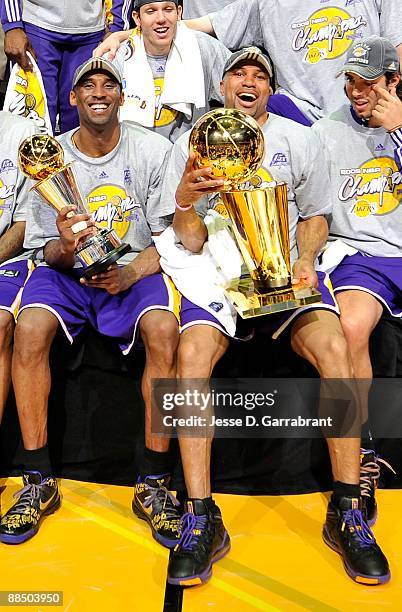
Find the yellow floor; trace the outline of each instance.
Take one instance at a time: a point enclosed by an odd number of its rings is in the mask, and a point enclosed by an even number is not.
[[[183,612],[244,612],[258,610],[312,610],[327,611],[356,609],[365,610],[400,610],[402,600],[401,563],[402,523],[400,516],[402,491],[379,491],[380,518],[374,531],[391,563],[392,579],[388,585],[373,588],[357,585],[346,576],[339,557],[321,542],[321,528],[326,506],[326,496],[322,494],[275,497],[257,497],[216,495],[232,539],[232,549],[228,556],[215,565],[213,577],[207,585],[185,590],[183,601]],[[38,535],[30,541],[19,546],[0,545],[0,591],[33,590],[64,592],[64,605],[60,607],[16,607],[15,610],[59,610],[76,612],[109,611],[161,612],[163,608],[168,551],[154,542],[150,536],[146,524],[134,517],[130,508],[132,492],[130,488],[99,485],[62,480],[63,506],[58,512],[44,521]],[[19,479],[9,479],[1,498],[2,513],[10,506],[12,493],[20,487]]]

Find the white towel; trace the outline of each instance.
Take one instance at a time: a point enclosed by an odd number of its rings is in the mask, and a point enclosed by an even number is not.
[[[350,256],[356,254],[358,251],[354,248],[348,245],[338,238],[337,240],[328,242],[320,257],[320,264],[315,268],[318,270],[330,274],[341,262],[345,256]]]
[[[209,312],[220,322],[230,336],[234,336],[236,329],[236,311],[228,299],[222,285],[223,281],[222,276],[209,249],[208,242],[205,243],[200,253],[194,253],[186,249],[178,240],[172,227],[168,227],[160,236],[154,236],[154,243],[161,257],[160,263],[163,271],[171,277],[177,288],[187,299]]]
[[[16,62],[12,68],[5,96],[3,110],[18,115],[26,117],[33,121],[40,133],[53,135],[52,128],[49,115],[47,99],[41,73],[35,59],[28,51],[27,53],[32,65],[32,71],[24,71]]]
[[[183,23],[178,23],[177,30],[166,64],[164,80],[164,87],[160,101],[160,106],[164,105],[184,114],[189,120],[192,116],[192,104],[197,108],[205,108],[206,104],[203,66],[196,34]],[[147,58],[142,35],[136,33],[129,39],[134,50],[124,61],[124,86],[125,102],[120,111],[120,119],[134,121],[146,127],[154,127],[156,98],[153,74]]]
[[[229,227],[229,221],[213,209],[209,209],[204,219],[208,232],[208,242],[209,250],[220,272],[222,286],[230,286],[232,282],[240,277],[243,259],[231,234]]]

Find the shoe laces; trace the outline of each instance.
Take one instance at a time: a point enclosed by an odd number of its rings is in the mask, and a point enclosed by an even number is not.
[[[41,491],[41,484],[28,483],[21,489],[14,493],[13,497],[19,499],[12,508],[12,513],[18,513],[24,511],[27,507],[31,506],[32,502],[40,499]]]
[[[343,521],[341,531],[344,531],[346,527],[353,533],[354,533],[361,542],[362,543],[368,545],[373,545],[376,541],[373,533],[367,523],[360,509],[347,509],[343,514]]]
[[[373,486],[376,487],[380,476],[380,470],[381,468],[379,464],[381,463],[396,475],[396,472],[390,464],[385,460],[381,458],[376,456],[375,461],[370,461],[365,463],[360,466],[360,486],[361,496],[367,497],[371,497],[371,490]]]
[[[143,503],[143,505],[145,508],[149,507],[153,505],[155,501],[163,504],[161,510],[165,511],[167,518],[177,518],[177,512],[176,507],[180,505],[179,501],[176,498],[165,486],[153,487],[148,484],[149,493]]]
[[[207,515],[195,515],[192,513],[186,513],[181,517],[180,526],[180,539],[176,548],[180,546],[181,549],[185,551],[192,551],[195,546],[199,543],[199,537],[205,530],[207,523]]]

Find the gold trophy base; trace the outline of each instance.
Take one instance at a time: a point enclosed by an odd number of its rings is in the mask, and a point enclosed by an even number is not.
[[[252,279],[249,277],[240,279],[225,289],[228,298],[238,313],[243,319],[247,319],[294,309],[322,301],[321,293],[315,288],[308,286],[303,283],[282,289],[273,289],[264,293],[256,292]]]

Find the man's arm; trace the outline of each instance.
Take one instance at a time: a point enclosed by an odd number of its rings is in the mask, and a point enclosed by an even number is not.
[[[35,58],[35,53],[29,40],[24,30],[24,25],[22,19],[21,0],[0,0],[0,13],[2,26],[5,33],[4,44],[4,50],[6,55],[11,62],[16,62],[25,70],[32,70],[32,65],[27,55],[28,50]]]
[[[115,58],[118,50],[123,43],[135,32],[134,28],[129,30],[115,31],[109,35],[94,49],[93,54],[94,57],[101,57],[107,53],[107,58],[111,61]]]
[[[56,224],[60,235],[60,239],[51,240],[45,245],[44,252],[45,260],[50,266],[62,269],[68,269],[73,267],[75,263],[75,250],[80,242],[94,234],[94,222],[89,214],[75,215],[76,206],[69,206],[62,209],[57,217]],[[86,228],[77,232],[77,223],[86,223]]]
[[[25,221],[20,221],[14,223],[5,233],[0,239],[0,264],[17,255],[22,250],[25,230]]]
[[[314,266],[314,262],[316,258],[325,244],[328,236],[328,224],[324,216],[319,215],[303,220],[299,220],[296,233],[298,252],[298,257],[293,266],[293,274],[292,283],[296,284],[303,282],[310,286],[316,287],[318,283],[317,276]]]
[[[204,195],[218,191],[224,185],[224,180],[213,177],[211,168],[197,168],[195,161],[197,156],[192,152],[189,156],[181,179],[175,194],[177,206],[173,221],[173,228],[176,235],[185,248],[194,252],[199,252],[202,248],[207,238],[207,231],[204,223],[196,213],[194,206]]]
[[[107,290],[110,294],[115,295],[127,289],[137,282],[144,278],[160,271],[160,258],[159,254],[154,246],[150,246],[143,251],[131,262],[124,266],[119,266],[114,264],[107,270],[94,276],[89,281],[81,277],[80,282],[87,286]]]
[[[184,22],[188,27],[198,31],[200,31],[210,35],[215,35],[211,20],[209,16],[210,15],[206,15],[201,17],[193,19],[184,20]]]

